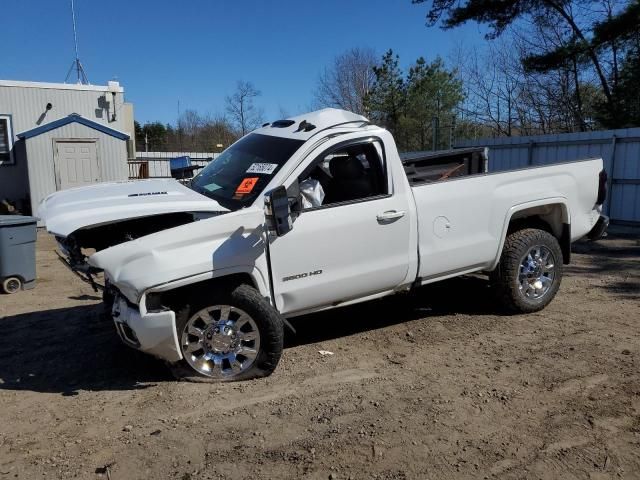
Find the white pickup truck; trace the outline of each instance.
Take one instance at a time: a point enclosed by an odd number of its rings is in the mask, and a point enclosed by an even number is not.
[[[503,307],[513,312],[540,311],[553,299],[560,285],[563,265],[569,263],[571,242],[587,235],[599,239],[609,222],[600,212],[606,195],[606,176],[601,158],[486,174],[482,156],[453,152],[438,159],[416,156],[401,160],[392,135],[361,116],[341,110],[327,109],[265,125],[236,142],[205,168],[186,186],[169,179],[103,184],[53,193],[40,204],[39,215],[56,238],[69,266],[93,282],[95,273],[105,272],[104,298],[123,342],[167,361],[176,375],[186,379],[238,380],[271,374],[280,359],[287,317],[353,304],[409,290],[425,284],[473,272],[487,272]]]

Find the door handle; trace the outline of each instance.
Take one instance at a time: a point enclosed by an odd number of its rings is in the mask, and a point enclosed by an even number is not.
[[[380,222],[386,222],[398,219],[403,217],[407,213],[404,211],[389,210],[377,215],[377,220]]]

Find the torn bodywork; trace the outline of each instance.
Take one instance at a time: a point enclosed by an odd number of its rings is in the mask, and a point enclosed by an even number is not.
[[[172,179],[153,179],[131,182],[113,182],[60,191],[45,198],[38,207],[38,217],[46,223],[47,230],[56,237],[65,265],[96,289],[104,287],[95,279],[102,269],[89,265],[88,259],[94,253],[162,231],[228,212],[228,210],[215,201]]]
[[[84,281],[90,284],[95,291],[104,290],[105,286],[97,280],[97,276],[102,270],[88,264],[87,260],[90,255],[96,252],[161,231],[169,229],[195,221],[212,214],[206,215],[202,213],[186,212],[178,212],[139,218],[128,219],[120,222],[82,228],[65,237],[56,236],[59,248],[62,254],[58,253],[59,259],[72,271]]]

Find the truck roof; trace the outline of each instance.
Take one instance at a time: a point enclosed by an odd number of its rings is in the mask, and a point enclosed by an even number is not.
[[[303,140],[307,140],[319,132],[326,129],[343,125],[356,127],[369,125],[369,121],[366,117],[344,110],[332,108],[326,108],[324,109],[285,119],[274,121],[254,131],[254,133]]]

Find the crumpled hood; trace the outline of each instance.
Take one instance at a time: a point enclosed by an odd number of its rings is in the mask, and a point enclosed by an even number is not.
[[[262,271],[267,271],[265,256],[264,229],[264,214],[261,208],[251,207],[158,232],[105,249],[91,255],[88,260],[89,264],[104,271],[110,282],[114,285],[132,302],[137,303],[139,295],[147,289],[174,281],[212,272],[226,270],[232,273],[252,271],[262,263]]]
[[[228,210],[213,200],[186,187],[173,179],[152,179],[135,181],[106,183],[60,191],[46,197],[39,205],[37,215],[45,224],[48,232],[65,237],[82,227],[94,226],[134,218],[167,213],[188,212],[228,212]]]

